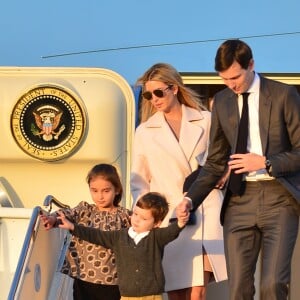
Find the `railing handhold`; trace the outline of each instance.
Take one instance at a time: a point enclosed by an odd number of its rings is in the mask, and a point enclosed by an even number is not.
[[[44,200],[43,206],[44,205],[45,207],[49,207],[48,210],[49,214],[50,213],[52,209],[52,206],[53,202],[57,207],[64,209],[68,209],[71,207],[68,205],[64,204],[58,200],[53,196],[51,195],[47,195]]]

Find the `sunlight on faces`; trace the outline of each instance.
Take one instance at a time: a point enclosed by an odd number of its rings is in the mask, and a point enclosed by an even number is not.
[[[152,99],[150,100],[153,106],[159,111],[167,112],[170,111],[173,106],[178,103],[177,97],[173,94],[176,94],[177,90],[177,86],[169,86],[162,82],[158,81],[150,80],[145,83],[145,92],[151,92],[152,94]],[[152,92],[156,90],[160,90],[163,91],[163,97],[158,97]]]
[[[114,208],[113,201],[114,203],[115,196],[119,193],[117,192],[115,187],[111,182],[106,180],[101,176],[96,177],[90,181],[89,188],[91,196],[94,202],[100,211],[101,210],[110,210]]]
[[[254,71],[254,62],[255,61],[251,60],[247,69],[243,69],[238,62],[234,61],[232,65],[226,70],[221,72],[219,72],[219,75],[222,79],[225,85],[232,90],[235,94],[240,94],[248,90],[253,80],[254,74],[253,69]]]
[[[151,209],[143,209],[137,206],[135,206],[133,210],[133,213],[131,217],[131,223],[133,228],[135,232],[140,233],[148,231],[155,227],[159,227],[159,226],[161,222],[156,223],[155,224],[153,215]]]

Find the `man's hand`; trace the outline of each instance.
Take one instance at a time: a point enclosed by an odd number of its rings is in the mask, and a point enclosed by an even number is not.
[[[223,189],[225,186],[227,181],[228,181],[230,174],[231,171],[229,167],[228,167],[224,173],[221,178],[220,178],[215,186],[215,188],[219,189]]]
[[[237,174],[256,171],[265,168],[265,157],[254,153],[248,153],[244,154],[234,154],[230,156],[231,160],[228,163],[230,169],[233,170]]]

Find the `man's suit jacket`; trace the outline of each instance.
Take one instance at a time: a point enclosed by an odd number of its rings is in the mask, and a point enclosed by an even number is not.
[[[259,127],[263,153],[272,162],[272,174],[293,196],[297,200],[300,206],[300,96],[295,87],[262,77],[260,77],[259,114]],[[222,175],[229,159],[229,155],[234,152],[236,147],[239,119],[239,113],[237,100],[237,96],[228,87],[215,95],[210,136],[210,142],[207,161],[201,170],[196,180],[186,195],[192,199],[194,210],[199,206]],[[225,196],[221,214],[221,223],[223,223],[224,214],[227,204],[228,197]]]

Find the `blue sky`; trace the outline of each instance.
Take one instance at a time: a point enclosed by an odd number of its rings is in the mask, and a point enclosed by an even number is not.
[[[30,1],[3,0],[1,4],[0,30],[1,34],[0,66],[39,66],[96,67],[110,69],[120,74],[131,84],[149,67],[156,62],[169,62],[181,72],[213,72],[215,51],[224,39],[300,32],[300,0],[277,1],[263,0],[244,1],[204,0],[183,1],[175,0],[110,0],[106,1],[96,0],[79,1],[75,0]],[[253,49],[257,72],[283,72],[300,73],[299,51],[300,47],[300,34],[291,34],[249,38],[244,39]],[[151,47],[122,50],[97,52],[48,58],[42,58],[48,56],[108,49],[175,43],[181,44],[161,47]]]

